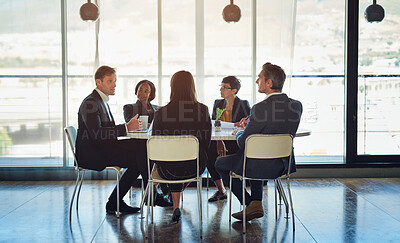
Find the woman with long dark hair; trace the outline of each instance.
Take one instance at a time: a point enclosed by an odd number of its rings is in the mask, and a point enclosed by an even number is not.
[[[196,95],[196,91],[193,77],[191,73],[186,71],[179,71],[172,76],[170,85],[171,89],[170,102],[165,106],[156,111],[153,123],[152,135],[195,135],[199,141],[199,151],[200,175],[204,172],[207,161],[207,151],[209,147],[211,138],[211,122],[207,106],[197,101]],[[195,177],[197,172],[196,167],[196,160],[187,163],[183,166],[177,162],[160,162],[154,161],[158,172],[162,178],[172,180],[177,180]],[[181,213],[179,208],[180,196],[183,189],[183,184],[171,184],[170,188],[173,204],[173,221],[179,221]]]

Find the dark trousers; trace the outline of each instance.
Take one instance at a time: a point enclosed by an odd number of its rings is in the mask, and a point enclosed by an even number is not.
[[[118,147],[114,149],[109,151],[108,155],[110,163],[107,165],[112,166],[117,166],[128,169],[124,173],[120,179],[119,187],[120,201],[122,199],[133,185],[139,175],[141,174],[143,179],[144,185],[146,187],[148,180],[147,159],[146,140],[134,139],[130,139],[128,140],[122,140],[117,143]],[[113,191],[109,197],[109,200],[116,202],[117,198],[117,187],[115,187]]]
[[[155,161],[157,170],[161,178],[169,180],[179,180],[196,177],[197,169],[196,161],[188,161],[186,162],[156,162]],[[183,190],[184,184],[180,183],[175,183],[171,184],[168,184],[168,188],[170,192],[180,192]],[[203,172],[199,172],[200,174]]]
[[[237,174],[242,175],[243,171],[243,152],[239,151],[237,153],[230,155],[218,158],[215,165],[217,171],[220,175],[225,185],[229,185],[229,172],[232,171]],[[255,200],[262,201],[263,187],[263,181],[253,180],[249,180],[251,191],[251,196],[245,188],[245,202],[248,206],[250,202]],[[242,182],[238,179],[232,179],[232,185],[231,190],[233,194],[237,197],[241,204],[243,203],[242,196]]]
[[[215,141],[211,141],[211,144],[207,152],[208,159],[207,164],[207,169],[210,174],[213,181],[215,181],[221,179],[221,178],[215,167],[215,163],[219,155],[218,156],[217,149],[217,142]],[[227,155],[233,154],[236,153],[239,149],[236,140],[228,140],[224,141],[227,150]]]
[[[157,170],[159,174],[163,179],[172,180],[178,180],[196,177],[197,173],[197,163],[195,159],[190,161],[168,162],[154,161],[156,165]],[[207,155],[204,149],[200,149],[199,154],[199,176],[203,173],[205,169],[207,161]],[[183,189],[183,184],[168,184],[169,188],[171,192],[181,192]]]

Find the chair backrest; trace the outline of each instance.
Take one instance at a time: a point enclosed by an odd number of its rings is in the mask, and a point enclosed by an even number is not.
[[[152,136],[148,139],[147,143],[148,153],[148,157],[152,160],[162,161],[164,162],[173,161],[177,161],[192,160],[198,158],[199,144],[198,140],[195,136],[189,135],[185,136],[177,135],[167,135],[165,136]]]
[[[73,154],[76,165],[78,165],[76,158],[75,152],[75,148],[77,133],[76,128],[72,126],[67,126],[69,127],[65,127],[64,130],[68,139],[71,151]]]
[[[197,159],[197,170],[199,169],[199,158],[198,160],[199,152],[199,143],[198,139],[194,136],[190,135],[164,135],[160,136],[151,136],[147,141],[148,168],[151,169],[150,164],[150,160],[156,161],[169,162],[192,160]],[[197,171],[197,176],[198,176],[199,171]]]
[[[292,142],[293,140],[291,134],[253,134],[246,139],[245,152],[246,157],[251,158],[265,159],[269,159],[287,157],[291,155],[292,151]]]
[[[243,173],[245,173],[246,161],[247,158],[260,159],[269,159],[284,158],[289,157],[289,170],[292,153],[293,145],[293,137],[289,134],[254,134],[247,137],[245,144],[244,162]]]

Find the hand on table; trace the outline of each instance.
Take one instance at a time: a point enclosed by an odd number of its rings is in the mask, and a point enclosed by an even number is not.
[[[239,127],[235,129],[232,133],[232,135],[236,135],[239,131],[243,131],[245,129],[241,127]]]
[[[243,118],[238,122],[234,123],[234,127],[235,126],[239,128],[245,128],[248,122],[249,122],[249,118],[245,117],[247,118]]]

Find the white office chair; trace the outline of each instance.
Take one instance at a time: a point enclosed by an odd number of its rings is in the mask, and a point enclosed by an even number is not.
[[[74,159],[75,165],[75,169],[77,172],[77,177],[76,182],[73,193],[71,198],[69,210],[69,220],[71,223],[71,216],[73,203],[77,187],[79,183],[79,185],[76,202],[76,210],[78,210],[78,205],[80,192],[84,178],[84,174],[88,169],[83,168],[79,166],[76,156],[75,151],[75,146],[77,134],[75,127],[71,126],[69,126],[64,128],[64,130],[67,136]],[[123,169],[117,166],[108,166],[110,167],[106,167],[106,169],[111,169],[117,172],[117,217],[121,216],[120,215],[119,206],[119,181],[123,171]]]
[[[200,238],[202,238],[202,206],[201,201],[202,179],[199,170],[199,143],[197,138],[191,135],[183,136],[169,136],[153,136],[148,139],[147,144],[148,164],[149,182],[148,182],[150,190],[147,190],[147,201],[146,234],[147,239],[149,232],[148,228],[149,210],[151,204],[151,224],[153,224],[153,212],[154,200],[153,185],[155,182],[172,184],[196,182],[197,184],[197,189],[200,229]],[[167,180],[160,177],[154,165],[150,172],[150,160],[164,162],[177,162],[181,161],[185,164],[187,160],[194,160],[195,158],[197,162],[197,172],[195,177],[187,179],[177,180]]]
[[[287,206],[287,200],[280,179],[287,179],[287,184],[293,223],[293,231],[295,231],[295,224],[293,204],[290,188],[290,163],[292,155],[293,139],[290,134],[278,134],[274,135],[258,134],[253,134],[248,137],[245,142],[245,146],[243,166],[242,176],[230,171],[230,183],[229,188],[232,188],[232,178],[237,178],[242,180],[243,212],[245,212],[246,207],[245,200],[245,194],[246,180],[261,180],[274,179],[275,189],[275,216],[277,221],[277,193],[284,198],[286,206]],[[246,169],[246,158],[264,159],[289,158],[289,165],[287,174],[275,178],[265,177],[253,177],[245,175]],[[231,220],[231,215],[232,193],[230,189],[229,206],[229,223]],[[246,214],[243,213],[243,234],[246,234]],[[261,160],[257,163],[264,167],[268,166],[268,160],[265,161]],[[285,207],[288,216],[288,206]]]

